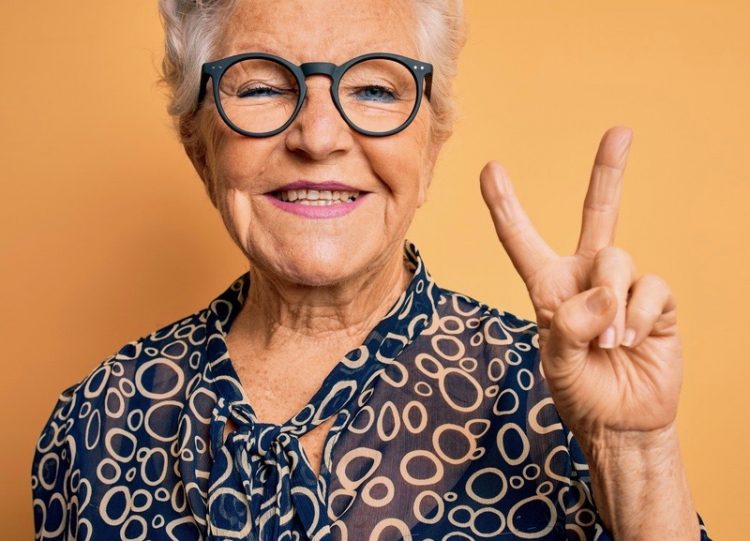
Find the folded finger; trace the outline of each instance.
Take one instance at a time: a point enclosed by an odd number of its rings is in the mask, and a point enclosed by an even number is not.
[[[633,284],[626,312],[626,330],[622,345],[629,347],[637,347],[651,332],[660,316],[665,312],[674,309],[676,304],[670,288],[662,278],[653,274],[645,274]]]
[[[599,346],[603,348],[615,348],[620,344],[625,332],[626,311],[629,290],[635,278],[636,271],[633,259],[625,250],[617,247],[606,247],[596,253],[591,273],[591,287],[606,286],[614,293],[617,303],[617,309],[615,319],[599,338]]]

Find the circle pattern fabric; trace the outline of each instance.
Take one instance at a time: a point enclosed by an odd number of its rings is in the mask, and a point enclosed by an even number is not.
[[[251,287],[249,273],[240,276],[206,308],[123,346],[80,382],[64,390],[37,443],[31,472],[36,539],[121,540],[391,540],[567,539],[572,540],[611,539],[595,508],[586,461],[573,435],[560,420],[540,369],[536,324],[434,284],[414,243],[405,241],[404,258],[413,276],[406,290],[360,346],[343,356],[299,413],[281,425],[259,422],[229,357],[225,338]],[[334,423],[326,436],[319,476],[315,474],[298,438],[333,416]],[[223,436],[229,418],[236,429]]]

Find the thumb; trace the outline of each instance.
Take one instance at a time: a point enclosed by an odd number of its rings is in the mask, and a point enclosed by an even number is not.
[[[547,346],[550,359],[566,361],[572,361],[587,354],[590,342],[603,333],[614,320],[617,312],[617,299],[609,287],[601,286],[580,293],[568,299],[559,306],[552,319]]]

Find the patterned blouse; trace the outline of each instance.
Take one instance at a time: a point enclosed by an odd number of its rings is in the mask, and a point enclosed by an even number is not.
[[[125,345],[80,382],[64,390],[37,444],[31,473],[36,539],[121,540],[342,540],[611,539],[593,504],[588,469],[578,443],[559,417],[540,371],[536,323],[499,311],[465,295],[439,287],[431,278],[414,243],[404,242],[405,261],[414,274],[407,288],[361,345],[344,355],[307,404],[283,425],[258,422],[227,351],[226,336],[250,288],[249,272],[240,276],[206,308]],[[319,477],[312,469],[298,437],[334,415],[335,421],[326,437]],[[230,417],[237,428],[223,438],[224,428]]]

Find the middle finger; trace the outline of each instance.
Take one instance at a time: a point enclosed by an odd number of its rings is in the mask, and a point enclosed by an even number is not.
[[[594,163],[582,213],[582,224],[576,254],[592,257],[602,248],[612,245],[614,241],[622,188],[622,178],[633,133],[629,128],[615,127],[608,130],[602,138]]]

